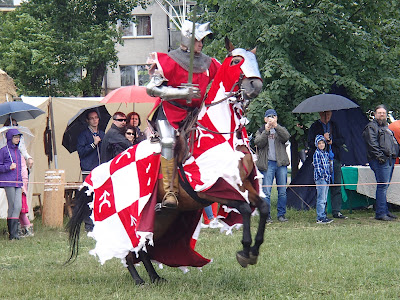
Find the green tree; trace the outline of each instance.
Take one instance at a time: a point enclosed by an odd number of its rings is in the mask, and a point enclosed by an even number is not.
[[[100,95],[102,82],[107,66],[115,67],[118,60],[115,48],[116,43],[122,43],[121,33],[117,26],[118,19],[125,25],[132,19],[132,10],[139,4],[144,4],[144,0],[119,1],[115,0],[70,0],[66,1],[58,0],[32,0],[24,3],[14,11],[2,17],[0,33],[0,67],[6,70],[10,76],[14,77],[21,92],[28,95],[73,95],[96,96]],[[85,70],[85,75],[81,78],[80,71]]]
[[[294,114],[290,112],[302,101],[313,95],[330,92],[333,85],[344,87],[350,98],[358,102],[364,112],[374,108],[377,104],[384,103],[398,113],[399,85],[399,44],[400,38],[399,15],[399,1],[378,1],[374,0],[348,1],[315,0],[311,1],[277,0],[273,1],[257,0],[228,0],[224,1],[202,0],[201,4],[208,8],[204,19],[211,20],[216,39],[208,46],[210,53],[220,53],[223,38],[226,34],[237,46],[248,48],[257,47],[257,56],[264,83],[264,90],[250,105],[248,116],[251,121],[249,130],[253,132],[262,125],[263,113],[267,108],[273,107],[278,111],[280,121],[292,134],[291,144],[296,148],[296,143],[304,137],[304,131],[317,117],[311,114]]]

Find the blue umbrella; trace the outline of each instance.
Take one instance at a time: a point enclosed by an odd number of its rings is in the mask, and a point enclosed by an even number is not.
[[[12,102],[5,102],[0,104],[0,123],[4,123],[6,120],[11,118],[16,120],[17,122],[35,118],[40,115],[45,113],[44,111],[32,105],[19,101],[14,101]]]

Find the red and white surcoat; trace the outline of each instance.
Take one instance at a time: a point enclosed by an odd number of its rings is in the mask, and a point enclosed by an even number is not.
[[[166,53],[152,53],[152,62],[157,65],[157,72],[167,79],[167,85],[173,87],[178,87],[188,82],[188,72],[183,68]],[[201,98],[193,99],[189,105],[186,101],[186,99],[175,99],[173,101],[184,107],[200,107],[206,93],[209,84],[215,76],[221,64],[216,59],[212,58],[208,69],[202,73],[193,73],[193,84],[197,84],[201,92]],[[162,105],[166,116],[171,125],[176,129],[180,128],[178,123],[185,119],[187,112],[186,110],[178,107],[168,101],[162,101],[160,98],[155,104],[150,114],[153,114],[158,107]]]

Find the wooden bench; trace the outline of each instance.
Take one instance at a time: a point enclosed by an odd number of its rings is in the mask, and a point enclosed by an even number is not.
[[[32,194],[33,198],[34,196],[38,197],[39,204],[39,208],[40,212],[39,210],[40,215],[42,215],[43,209],[43,207],[41,199],[41,193],[34,193]]]
[[[73,201],[74,193],[79,189],[82,184],[82,182],[67,182],[64,187],[65,207],[65,211],[69,217],[72,217],[73,209],[74,205]]]

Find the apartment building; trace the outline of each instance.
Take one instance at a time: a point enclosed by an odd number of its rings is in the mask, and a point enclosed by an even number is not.
[[[132,13],[135,20],[128,27],[122,28],[124,36],[123,35],[124,45],[116,45],[119,59],[118,66],[115,70],[108,69],[103,84],[106,93],[122,86],[133,85],[143,85],[147,83],[149,79],[146,63],[150,52],[166,52],[179,46],[180,38],[180,32],[169,19],[165,12],[156,4],[152,4],[145,9],[138,7],[134,9]]]

